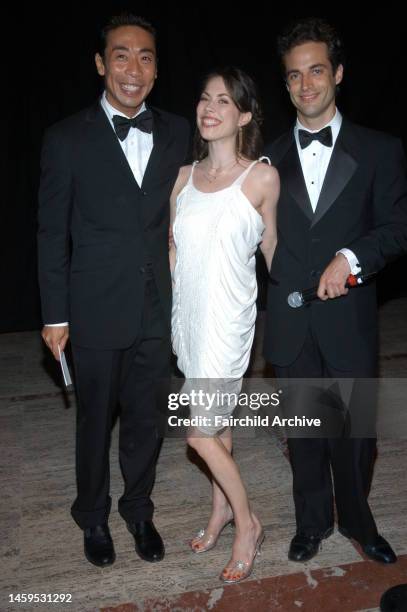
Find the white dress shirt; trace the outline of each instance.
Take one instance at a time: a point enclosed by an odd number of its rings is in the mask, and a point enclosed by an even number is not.
[[[141,187],[144,175],[153,147],[153,134],[143,132],[136,128],[131,127],[125,141],[118,140],[125,155],[137,183]],[[106,92],[104,92],[101,99],[101,105],[106,114],[113,129],[113,115],[119,115],[127,118],[127,116],[113,107],[108,101],[106,97]],[[144,102],[135,117],[146,109]]]
[[[297,117],[294,134],[306,186],[312,208],[315,212],[322,188],[331,157],[342,123],[342,116],[337,108],[336,113],[329,123],[322,128],[330,126],[332,131],[332,147],[327,147],[317,140],[313,140],[306,148],[302,149],[299,142],[299,137],[298,133],[300,129],[310,132],[316,132],[321,130],[310,130],[303,126]],[[358,274],[361,270],[358,259],[350,249],[342,248],[335,254],[342,253],[346,258],[350,266],[352,274]]]
[[[144,175],[153,146],[153,134],[146,133],[136,128],[130,127],[129,133],[124,141],[118,140],[125,155],[137,183],[141,187]],[[113,130],[114,130],[113,119],[113,115],[120,115],[126,117],[128,116],[116,109],[109,103],[106,97],[106,92],[103,92],[100,103],[108,118]],[[67,326],[69,322],[62,322],[64,323],[46,324],[47,326],[52,327]],[[134,117],[147,109],[144,103]]]

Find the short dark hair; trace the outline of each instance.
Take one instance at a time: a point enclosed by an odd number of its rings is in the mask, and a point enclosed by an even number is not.
[[[156,44],[157,35],[156,31],[152,24],[142,17],[133,14],[125,11],[122,13],[112,16],[106,24],[101,29],[99,33],[98,52],[103,58],[106,49],[108,34],[112,31],[120,27],[127,26],[134,26],[139,27],[147,31],[153,36],[155,42]]]
[[[258,159],[262,152],[263,144],[260,128],[263,121],[263,117],[257,91],[257,87],[251,77],[241,69],[233,66],[219,67],[206,75],[202,82],[201,92],[204,90],[207,84],[212,78],[221,77],[224,82],[228,93],[241,113],[252,112],[252,118],[250,122],[242,127],[242,136],[241,147],[239,154],[244,157],[251,160]],[[194,159],[201,160],[208,155],[208,144],[201,136],[198,129],[196,129],[194,140]]]
[[[284,72],[284,56],[293,48],[307,42],[321,42],[326,44],[328,49],[328,55],[334,74],[335,74],[339,65],[344,63],[344,55],[343,44],[335,29],[326,20],[319,18],[311,17],[295,21],[290,24],[277,39],[277,49]]]

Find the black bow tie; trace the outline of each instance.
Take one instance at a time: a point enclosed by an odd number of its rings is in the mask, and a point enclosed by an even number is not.
[[[333,142],[332,137],[332,131],[330,126],[328,126],[317,132],[310,132],[305,130],[299,129],[298,134],[299,138],[299,142],[302,149],[308,147],[313,140],[317,140],[323,145],[328,147],[332,147]]]
[[[112,119],[115,131],[117,136],[121,141],[125,140],[131,127],[137,128],[142,131],[148,133],[152,133],[153,121],[153,115],[150,110],[146,110],[133,118],[129,118],[115,114]]]

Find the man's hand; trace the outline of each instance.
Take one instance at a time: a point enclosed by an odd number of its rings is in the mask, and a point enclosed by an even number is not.
[[[320,279],[318,290],[318,297],[322,300],[326,300],[329,298],[335,298],[348,293],[348,288],[345,287],[346,280],[351,272],[349,263],[346,258],[342,253],[338,253],[324,271]]]
[[[56,360],[60,361],[58,346],[58,344],[62,352],[65,348],[66,344],[69,337],[69,325],[61,326],[54,327],[48,326],[44,326],[42,330],[41,335],[45,343],[51,351]]]

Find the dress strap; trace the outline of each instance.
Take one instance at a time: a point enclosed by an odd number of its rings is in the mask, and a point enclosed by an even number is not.
[[[195,161],[192,163],[191,170],[188,181],[187,181],[186,185],[188,185],[192,184],[192,179],[195,166],[199,163],[199,161]]]
[[[258,160],[254,160],[237,178],[232,184],[232,185],[236,185],[241,186],[243,183],[246,177],[249,173],[252,168],[257,164]]]
[[[258,160],[254,160],[238,178],[234,181],[233,185],[242,185],[246,177],[254,166],[259,162],[262,162],[263,160],[267,160],[268,164],[271,165],[271,162],[269,158],[265,156],[261,156]]]

